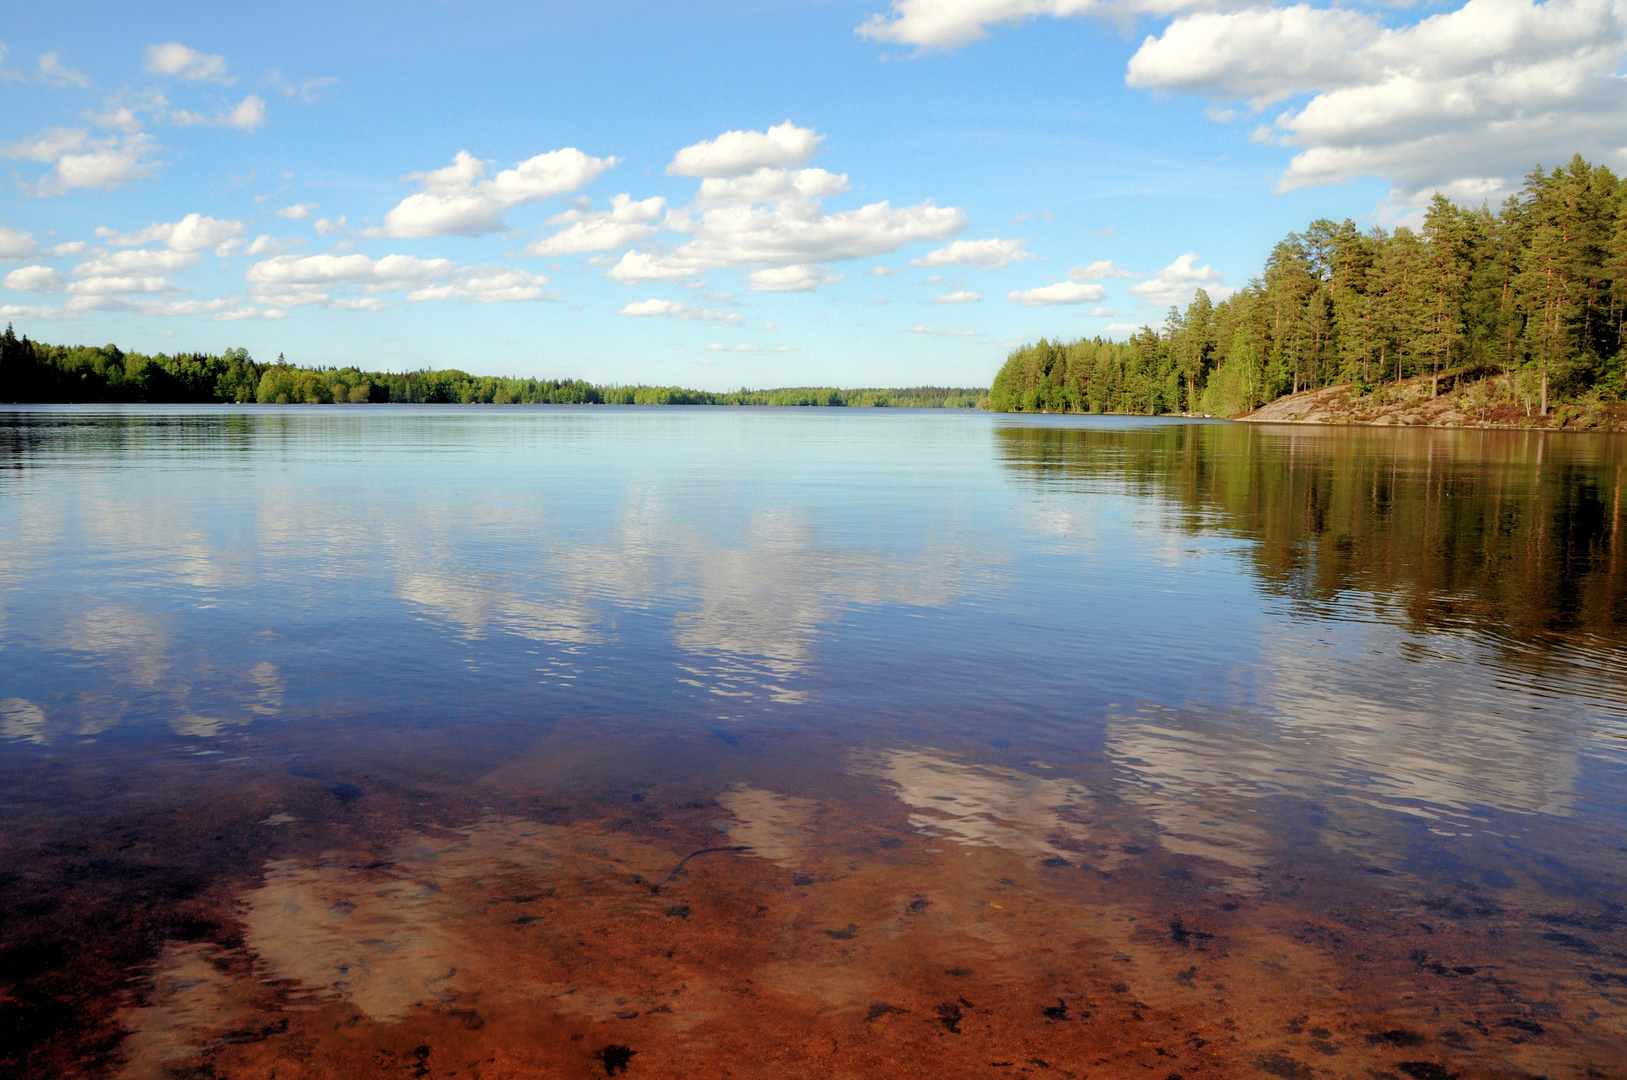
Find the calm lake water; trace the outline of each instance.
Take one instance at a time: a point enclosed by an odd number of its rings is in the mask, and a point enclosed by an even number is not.
[[[1328,428],[888,410],[312,408],[0,411],[0,1075],[27,1077],[974,1077],[1621,1077],[1627,1054],[1627,539],[1621,536],[1625,441],[1621,436]]]

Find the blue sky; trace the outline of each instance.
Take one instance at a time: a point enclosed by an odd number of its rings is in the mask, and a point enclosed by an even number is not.
[[[1206,286],[1216,297],[1246,282],[1283,234],[1321,216],[1404,223],[1431,191],[1496,204],[1538,160],[1552,165],[1577,152],[1619,168],[1627,131],[1619,71],[1627,42],[1622,0],[1472,0],[1461,7],[1375,8],[1137,0],[875,0],[865,3],[670,3],[270,5],[10,4],[0,22],[0,192],[0,313],[33,337],[155,351],[248,349],[259,358],[392,369],[455,365],[474,372],[697,386],[986,384],[1011,346],[1043,336],[1121,335]]]

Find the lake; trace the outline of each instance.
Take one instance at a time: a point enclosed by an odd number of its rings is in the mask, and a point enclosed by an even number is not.
[[[1627,539],[1621,535],[1626,437],[1595,435],[1263,426],[1121,417],[1021,417],[927,410],[381,407],[36,409],[0,411],[0,1070],[17,1077],[1149,1076],[1616,1077],[1627,1054]]]

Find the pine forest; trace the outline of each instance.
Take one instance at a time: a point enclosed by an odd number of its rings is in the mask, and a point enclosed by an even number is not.
[[[1352,399],[1381,399],[1409,380],[1431,397],[1451,389],[1469,397],[1483,415],[1546,416],[1557,404],[1608,409],[1627,398],[1622,325],[1627,298],[1627,189],[1608,169],[1577,158],[1561,169],[1536,169],[1500,208],[1465,209],[1436,193],[1418,229],[1368,229],[1322,219],[1277,243],[1260,275],[1218,305],[1201,289],[1184,311],[1172,307],[1160,331],[1145,327],[1125,343],[1092,338],[1065,344],[1046,340],[1014,350],[992,383],[988,407],[998,411],[1051,412],[1196,413],[1232,418],[1299,390],[1345,385]]]

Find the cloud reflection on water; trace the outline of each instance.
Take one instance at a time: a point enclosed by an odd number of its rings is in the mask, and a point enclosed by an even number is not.
[[[750,853],[786,868],[796,865],[803,850],[812,843],[818,831],[811,825],[819,807],[815,800],[786,795],[737,783],[718,797],[717,802],[732,815],[726,826],[731,842],[751,849]]]
[[[1184,709],[1148,705],[1109,719],[1106,752],[1120,772],[1122,796],[1150,813],[1165,848],[1251,870],[1263,866],[1273,845],[1271,796],[1287,796],[1319,804],[1325,817],[1324,839],[1335,846],[1360,848],[1382,843],[1357,822],[1367,808],[1413,816],[1441,835],[1488,832],[1488,813],[1569,817],[1575,812],[1582,759],[1588,755],[1616,753],[1621,732],[1577,703],[1557,699],[1531,686],[1464,678],[1467,671],[1496,669],[1488,646],[1467,636],[1424,636],[1389,624],[1367,623],[1346,628],[1361,639],[1333,641],[1313,633],[1279,634],[1252,670],[1254,684],[1242,693],[1251,704]],[[1335,651],[1361,653],[1361,665],[1341,662]]]
[[[904,555],[837,542],[807,510],[775,507],[755,509],[739,527],[718,533],[705,508],[681,504],[644,485],[633,485],[616,509],[612,525],[598,535],[549,531],[548,517],[522,515],[477,521],[488,542],[504,550],[529,550],[523,564],[477,566],[459,535],[471,522],[437,521],[431,539],[399,554],[398,596],[431,611],[465,636],[478,637],[492,630],[564,645],[593,645],[615,639],[618,609],[670,609],[670,640],[687,656],[678,679],[722,697],[766,696],[789,705],[808,700],[808,694],[785,683],[807,672],[818,636],[850,607],[895,604],[915,607],[940,606],[954,599],[968,578],[983,579],[961,536],[935,531]]]
[[[43,744],[47,738],[47,719],[44,710],[31,701],[16,697],[0,700],[0,735],[9,740]]]
[[[1003,767],[965,762],[927,751],[895,749],[882,753],[872,766],[905,804],[913,808],[908,821],[916,829],[966,847],[991,847],[1043,857],[1062,858],[1101,870],[1110,869],[1125,859],[1117,843],[1106,843],[1091,823],[1097,813],[1093,792],[1075,780],[1043,777]]]

